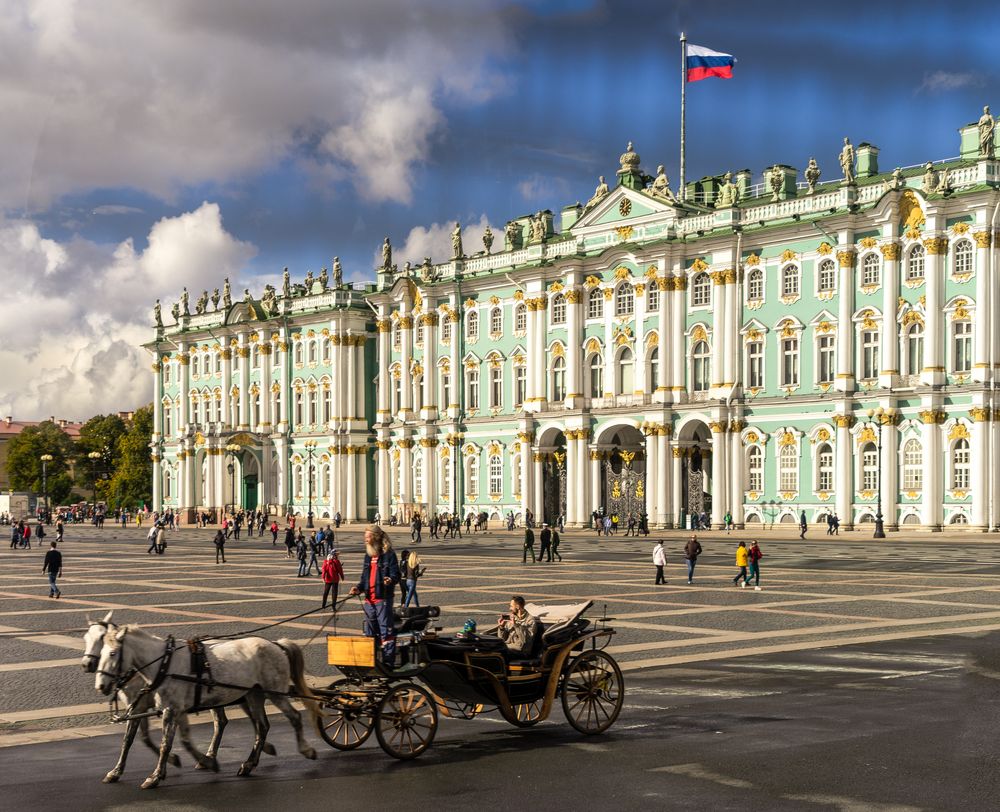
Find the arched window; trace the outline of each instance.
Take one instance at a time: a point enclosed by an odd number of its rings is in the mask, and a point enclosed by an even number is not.
[[[553,297],[551,306],[552,320],[552,324],[557,325],[565,324],[567,315],[566,298],[561,292]]]
[[[393,349],[397,351],[401,350],[401,341],[402,329],[398,320],[392,322],[391,341]]]
[[[310,384],[308,396],[308,419],[309,425],[316,425],[319,421],[319,393],[314,384]]]
[[[165,467],[163,474],[163,488],[164,492],[163,494],[165,499],[172,499],[173,495],[173,476],[171,468]]]
[[[923,359],[924,333],[923,326],[918,323],[911,324],[906,333],[906,343],[905,347],[906,357],[906,369],[908,375],[913,376],[919,375],[923,367]]]
[[[318,493],[319,497],[324,498],[329,498],[330,465],[324,462],[319,468]]]
[[[446,502],[450,499],[451,491],[451,456],[441,457],[439,465],[439,482],[440,486],[439,491],[441,500]]]
[[[520,454],[514,454],[511,459],[511,470],[512,492],[514,496],[521,496],[521,458]]]
[[[615,295],[615,315],[619,317],[624,316],[633,315],[635,308],[635,298],[633,286],[627,282],[623,282],[617,289]]]
[[[330,385],[328,381],[324,381],[322,385],[322,419],[324,424],[328,424],[332,419],[332,394]]]
[[[331,359],[331,344],[329,340],[324,338],[321,342],[322,350],[322,359],[324,363],[329,363]]]
[[[423,475],[423,460],[422,455],[417,455],[413,465],[413,478],[414,500],[422,503],[424,490]]]
[[[817,469],[816,490],[821,492],[826,491],[832,491],[834,487],[834,459],[832,450],[829,444],[823,444],[819,446],[816,456],[817,462]]]
[[[214,355],[214,374],[221,375],[222,371],[222,358],[221,353],[217,352]]]
[[[754,302],[763,300],[764,296],[764,276],[763,271],[759,269],[755,269],[750,272],[747,277],[747,300]]]
[[[655,312],[659,310],[660,299],[659,292],[659,287],[656,279],[650,279],[649,285],[647,291],[646,308],[648,312]]]
[[[443,314],[441,322],[441,339],[442,343],[450,343],[452,336],[452,321],[449,314]]]
[[[657,391],[660,385],[660,374],[659,351],[658,347],[652,347],[648,354],[649,369],[648,382],[648,388],[651,393]]]
[[[831,292],[835,290],[836,282],[836,270],[834,261],[830,259],[825,259],[819,263],[817,278],[817,287],[819,292]]]
[[[603,397],[604,388],[603,379],[603,373],[604,369],[602,356],[598,353],[594,353],[588,358],[589,374],[588,378],[589,388],[588,396],[592,398],[599,398]]]
[[[960,439],[954,444],[953,451],[952,486],[952,490],[967,490],[970,486],[970,446],[968,441],[964,439]]]
[[[172,404],[167,400],[163,405],[163,419],[164,435],[168,437],[173,434],[173,413]]]
[[[973,246],[971,242],[967,240],[961,240],[954,245],[954,274],[971,274],[973,269]]]
[[[759,492],[763,490],[763,456],[761,448],[757,445],[753,445],[748,448],[746,457],[747,469],[747,490]]]
[[[782,296],[791,297],[798,296],[800,292],[800,276],[799,267],[793,263],[782,268],[781,281]]]
[[[779,456],[779,490],[794,492],[798,490],[798,466],[799,456],[797,447],[793,445],[782,446]]]
[[[191,373],[194,376],[200,376],[200,356],[194,352],[190,357],[190,361]]]
[[[861,457],[862,470],[861,473],[861,489],[864,491],[875,491],[878,486],[878,453],[875,443],[866,443],[862,450]]]
[[[468,497],[473,500],[477,499],[479,492],[479,460],[477,455],[472,455],[467,457],[465,490]]]
[[[419,324],[415,328],[415,347],[422,348],[424,344],[424,326]]]
[[[603,291],[599,288],[595,287],[588,293],[588,299],[587,318],[592,319],[603,318],[604,312],[604,298]]]
[[[799,336],[790,336],[781,339],[781,386],[797,386],[799,382]]]
[[[173,364],[169,362],[165,362],[162,367],[163,371],[163,383],[166,385],[170,384],[172,380],[172,370]]]
[[[441,399],[440,403],[443,409],[449,408],[453,401],[452,395],[451,382],[450,367],[440,367]]]
[[[526,306],[523,302],[516,305],[514,313],[514,329],[516,333],[524,333],[526,330],[527,314]]]
[[[304,364],[304,349],[302,340],[298,339],[295,341],[294,356],[294,363],[300,365]]]
[[[313,340],[308,343],[308,360],[310,364],[314,364],[318,362],[319,353],[318,352],[318,345],[317,341]]]
[[[708,391],[710,380],[710,357],[708,344],[704,341],[697,341],[692,349],[692,388],[694,392]]]
[[[551,400],[554,402],[561,402],[565,400],[566,392],[565,378],[566,374],[566,362],[563,356],[556,357],[552,365],[552,381]]]
[[[492,455],[489,459],[489,494],[492,496],[502,496],[503,492],[503,467],[501,455]]]
[[[923,472],[922,449],[920,441],[916,439],[909,439],[903,447],[903,477],[902,490],[918,492],[922,491],[922,476]]]
[[[397,413],[402,408],[401,399],[401,376],[398,367],[390,371],[392,382],[392,387],[390,393],[391,401],[390,408],[393,413]]]
[[[863,330],[861,336],[861,371],[863,380],[873,380],[878,377],[879,359],[879,334],[877,330]]]
[[[251,408],[252,413],[251,418],[251,425],[256,428],[260,425],[262,420],[261,401],[261,395],[259,389],[255,389],[252,393]]]
[[[470,342],[474,342],[478,340],[479,336],[479,315],[477,309],[471,309],[468,314],[466,320],[466,340]]]
[[[305,410],[304,393],[301,387],[296,389],[295,396],[295,422],[296,426],[302,426],[305,422]]]
[[[953,321],[952,364],[954,373],[969,373],[972,368],[972,324],[970,320]]]
[[[707,273],[701,272],[695,275],[692,281],[691,288],[691,302],[693,307],[707,306],[711,304],[711,280]]]
[[[502,309],[498,306],[491,309],[490,316],[490,333],[491,337],[501,336],[503,331],[503,326]]]
[[[881,284],[881,264],[880,259],[877,253],[871,252],[866,255],[862,262],[862,278],[861,282],[863,286],[876,286]]]
[[[923,245],[918,243],[913,246],[910,250],[907,257],[906,272],[906,280],[910,281],[915,280],[920,280],[924,278],[924,270],[925,250]]]
[[[616,394],[621,395],[627,395],[632,393],[634,388],[634,357],[632,351],[627,347],[622,349],[618,357],[616,375],[617,379]]]
[[[301,497],[304,492],[304,474],[303,467],[300,463],[293,466],[293,474],[294,492],[296,496]]]

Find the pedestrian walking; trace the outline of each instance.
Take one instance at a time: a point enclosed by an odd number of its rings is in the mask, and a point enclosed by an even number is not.
[[[807,523],[807,519],[805,511],[802,511],[800,517],[800,539],[804,539],[808,527]]]
[[[60,543],[63,541],[64,533],[64,523],[62,519],[59,519],[56,524],[56,541]]]
[[[559,545],[561,540],[559,530],[553,530],[550,549],[551,551],[551,555],[557,558],[561,563],[562,558],[558,550]],[[552,559],[550,556],[550,562]]]
[[[413,518],[411,525],[411,539],[414,544],[419,544],[422,540],[422,521],[420,515],[416,514]]]
[[[664,575],[664,568],[666,565],[666,558],[662,540],[658,540],[654,546],[653,551],[652,559],[656,569],[655,585],[666,585],[666,581]]]
[[[755,591],[760,591],[760,571],[759,562],[763,555],[756,540],[753,540],[748,551],[748,574],[746,582],[748,583],[752,577],[755,582]]]
[[[167,546],[165,530],[161,523],[154,525],[156,532],[155,539],[156,549],[156,553],[160,555],[164,554],[166,546]]]
[[[696,535],[692,535],[685,546],[685,558],[687,562],[688,585],[693,584],[693,576],[698,556],[702,553],[702,548],[698,540]]]
[[[31,529],[30,524],[24,522],[22,533],[22,543],[25,548],[30,549],[31,547]]]
[[[284,537],[284,541],[286,548],[286,558],[292,558],[296,546],[294,530],[291,525],[286,527]]]
[[[61,554],[57,549],[57,543],[53,541],[44,558],[42,570],[43,574],[47,573],[49,585],[49,598],[61,598],[61,591],[58,587],[57,583],[57,579],[62,576],[62,558]]]
[[[733,522],[731,512],[727,510],[724,516],[724,521],[725,529],[727,534],[731,533],[732,527]]]
[[[315,566],[317,576],[321,575],[321,566],[319,562],[320,548],[316,532],[310,534],[308,543],[309,549],[309,560],[307,568],[306,575],[311,575],[313,567]]]
[[[739,571],[733,580],[734,585],[740,584],[744,588],[748,581],[748,575],[747,571],[748,563],[748,552],[744,541],[740,541],[736,553],[736,564],[739,569]]]
[[[221,530],[217,530],[216,534],[214,538],[214,542],[216,553],[216,564],[220,564],[220,556],[221,558],[221,563],[226,563],[224,550],[226,539],[225,535]]]
[[[151,554],[157,552],[157,525],[152,525],[147,535],[147,539],[149,542],[149,546],[147,550],[147,554]]]
[[[296,553],[299,564],[297,577],[305,577],[307,573],[307,566],[308,548],[301,530],[296,539]]]
[[[21,540],[21,527],[19,523],[13,522],[11,528],[11,541],[10,548],[14,549],[20,546]]]
[[[834,532],[835,535],[839,536],[839,532],[840,522],[839,515],[835,513],[833,518]]]
[[[44,528],[44,524],[40,521],[37,528],[36,535],[38,546],[42,547],[44,543],[44,539],[46,534]]]
[[[417,608],[420,606],[416,588],[418,579],[424,574],[425,569],[421,564],[421,560],[416,551],[410,551],[406,563],[406,595],[403,606],[408,609],[412,600]]]
[[[535,538],[532,528],[526,525],[523,547],[522,563],[526,563],[528,554],[530,553],[532,561],[534,564],[536,560],[534,549]]]
[[[826,516],[827,531],[826,532],[827,535],[833,535],[834,528],[833,513],[827,513]]]
[[[271,524],[270,529],[272,536],[272,545],[275,546],[276,545],[279,529],[277,521],[273,520]]]
[[[548,563],[552,561],[551,546],[551,537],[552,531],[547,523],[543,523],[543,527],[540,534],[540,549],[538,558],[538,562],[545,561],[547,556]]]
[[[324,583],[324,588],[322,602],[322,608],[326,608],[328,596],[332,596],[332,610],[336,613],[339,587],[339,583],[345,578],[342,564],[339,559],[339,552],[334,548],[325,558],[321,572],[321,576]]]

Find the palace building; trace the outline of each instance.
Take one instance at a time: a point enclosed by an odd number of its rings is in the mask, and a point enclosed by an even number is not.
[[[823,520],[832,512],[845,527],[874,521],[880,507],[887,529],[1000,526],[1000,421],[993,384],[1000,377],[999,268],[1000,176],[993,117],[960,129],[960,157],[887,172],[880,170],[877,147],[845,143],[835,177],[825,179],[812,159],[802,174],[787,164],[767,168],[756,185],[749,170],[704,178],[673,194],[662,170],[650,177],[631,146],[620,156],[616,185],[601,183],[590,202],[512,219],[497,249],[489,232],[480,251],[467,253],[456,228],[452,260],[397,269],[387,239],[374,283],[350,286],[322,277],[237,301],[204,294],[191,316],[184,293],[172,326],[159,326],[153,341],[156,421],[152,443],[156,508],[219,510],[231,504],[327,517],[339,511],[349,521],[445,512],[525,515],[581,527],[598,507],[621,516],[646,514],[652,526],[681,526],[692,512],[707,512],[717,527],[729,513],[735,525]]]

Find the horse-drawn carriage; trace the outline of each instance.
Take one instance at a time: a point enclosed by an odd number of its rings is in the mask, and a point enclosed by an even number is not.
[[[444,637],[427,628],[439,612],[437,606],[408,610],[395,617],[399,663],[390,669],[380,661],[373,637],[328,636],[328,661],[344,674],[324,689],[313,689],[321,701],[322,716],[317,724],[320,735],[330,746],[347,751],[361,746],[374,730],[380,746],[390,755],[400,759],[414,759],[432,745],[440,715],[467,720],[496,709],[508,723],[525,728],[547,719],[557,698],[569,723],[584,735],[605,732],[616,720],[624,700],[623,676],[617,662],[603,650],[614,633],[601,618],[595,623],[583,617],[592,602],[563,606],[525,606],[528,613],[538,619],[532,650],[525,655],[512,653],[499,637],[487,634],[463,633]]]

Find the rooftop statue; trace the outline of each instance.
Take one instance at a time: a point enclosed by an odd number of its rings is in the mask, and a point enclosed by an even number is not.
[[[892,189],[901,189],[905,184],[902,174],[902,170],[900,167],[896,167],[892,174]]]
[[[341,263],[338,257],[334,257],[333,264],[333,278],[335,287],[339,288],[343,286],[343,276]]]
[[[734,206],[738,202],[739,196],[739,189],[732,181],[732,172],[726,172],[716,197],[715,208],[726,208]]]
[[[244,292],[243,302],[249,307],[252,308],[253,303],[253,299],[251,293],[247,287]]]
[[[516,249],[521,247],[521,229],[516,221],[509,221],[505,227],[505,236],[506,240],[509,245],[511,250]]]
[[[261,304],[265,311],[265,315],[272,316],[277,312],[277,300],[275,288],[269,284],[266,284],[261,299]]]
[[[329,274],[326,268],[323,267],[317,281],[321,282],[320,283],[322,291],[326,291],[328,287],[329,281]]]
[[[160,299],[156,299],[153,311],[154,319],[155,326],[158,328],[163,327]]]
[[[286,299],[291,298],[291,287],[289,270],[286,266],[283,271],[282,290],[282,297]]]
[[[180,308],[179,303],[174,303],[171,309],[171,313],[173,317],[175,323],[179,322],[180,316]]]
[[[306,276],[304,282],[305,295],[311,295],[314,281],[313,271],[308,271]]]
[[[543,242],[545,238],[545,224],[544,215],[542,212],[538,212],[531,222],[532,234],[532,241],[537,242]]]
[[[663,165],[658,165],[657,170],[657,174],[653,182],[650,190],[651,194],[655,196],[671,202],[675,202],[675,198],[669,187],[669,181]]]
[[[808,187],[807,194],[811,195],[815,193],[815,188],[821,175],[821,171],[814,157],[811,156],[804,174]]]
[[[204,290],[203,293],[196,302],[196,313],[200,315],[206,313],[209,299],[209,295],[207,290]]]
[[[494,239],[493,233],[488,224],[482,238],[486,253],[490,255]]]
[[[854,168],[855,156],[855,152],[854,148],[851,144],[848,137],[844,137],[844,145],[839,156],[840,165],[844,176],[843,185],[853,185],[856,181],[856,177]]]
[[[232,305],[230,280],[227,276],[224,280],[223,295],[223,307],[228,310]]]
[[[382,247],[382,271],[389,271],[392,266],[392,247],[388,236],[386,236]]]
[[[979,139],[979,156],[992,158],[994,154],[994,138],[995,118],[991,115],[989,105],[983,107],[983,114],[980,118],[978,123]]]
[[[767,173],[767,182],[772,194],[772,202],[776,202],[780,200],[780,195],[783,185],[784,175],[779,165],[774,165]]]
[[[189,295],[186,287],[184,287],[180,298],[180,309],[183,316],[190,316],[189,305]]]
[[[451,235],[452,243],[452,258],[458,259],[463,257],[462,234],[460,223],[456,222],[455,227]]]
[[[597,203],[609,193],[609,187],[605,181],[605,177],[602,174],[599,178],[599,183],[592,198],[586,203],[586,208],[589,208]]]
[[[219,303],[221,298],[219,289],[215,288],[211,297],[212,302],[214,311],[218,311],[219,307]]]
[[[939,176],[936,170],[934,170],[933,165],[930,161],[925,164],[925,171],[922,179],[921,190],[926,195],[930,194],[938,190],[939,184]]]
[[[937,190],[939,193],[947,195],[954,191],[949,171],[947,167],[943,167],[941,171],[938,183]]]

